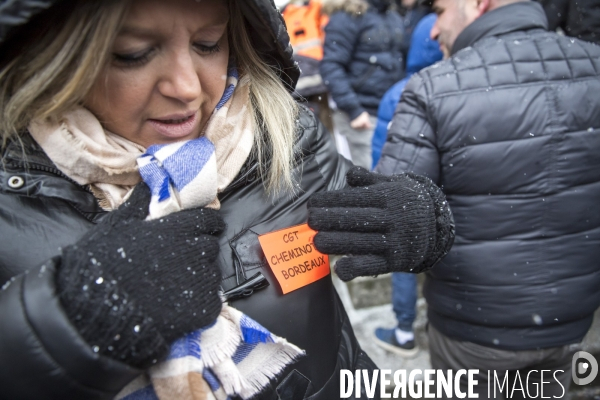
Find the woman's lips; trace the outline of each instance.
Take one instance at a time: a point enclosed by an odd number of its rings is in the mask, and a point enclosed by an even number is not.
[[[162,135],[172,138],[182,138],[191,135],[195,130],[198,125],[199,120],[197,111],[196,113],[190,114],[172,115],[158,119],[148,119],[149,123]]]

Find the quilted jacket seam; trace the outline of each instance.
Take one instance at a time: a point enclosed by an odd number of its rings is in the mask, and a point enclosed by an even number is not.
[[[576,78],[568,79],[568,78],[557,80],[538,81],[534,82],[520,83],[513,83],[495,86],[492,87],[493,90],[499,90],[517,88],[537,86],[546,85],[549,83],[558,83],[564,81],[570,83],[580,82],[588,80],[595,80],[599,78],[596,76],[587,76],[585,77]],[[436,94],[431,97],[431,100],[434,100],[446,97],[455,96],[465,95],[469,93],[484,91],[489,88],[481,86],[479,87],[470,89],[466,89],[461,91],[455,91]]]

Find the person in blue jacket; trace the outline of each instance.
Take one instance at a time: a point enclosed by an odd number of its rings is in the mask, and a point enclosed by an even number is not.
[[[429,34],[436,20],[436,15],[432,13],[422,18],[415,28],[412,38],[407,60],[406,77],[392,86],[384,95],[379,105],[377,119],[377,123],[372,142],[372,169],[376,166],[381,155],[381,151],[386,139],[388,126],[393,116],[394,111],[400,99],[403,89],[412,75],[424,68],[429,66],[442,59],[443,55],[439,49],[438,43],[430,38]]]
[[[432,40],[429,34],[436,20],[436,14],[428,14],[418,23],[413,34],[407,60],[407,77],[396,83],[386,92],[379,105],[377,125],[374,134],[372,145],[373,169],[380,157],[382,148],[386,140],[388,126],[392,118],[396,107],[400,99],[403,90],[411,75],[429,66],[442,59],[443,55],[439,48],[437,41]],[[376,343],[387,350],[406,357],[414,356],[419,351],[414,340],[413,325],[416,315],[415,309],[417,297],[416,275],[400,272],[392,274],[392,302],[397,321],[397,326],[391,329],[377,328],[375,332]]]

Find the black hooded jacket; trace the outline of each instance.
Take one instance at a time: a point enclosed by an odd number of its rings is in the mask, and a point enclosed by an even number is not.
[[[56,296],[53,277],[60,248],[73,243],[105,215],[92,193],[62,174],[28,135],[24,135],[21,143],[13,142],[3,150],[0,175],[0,287],[0,390],[0,397],[14,399],[111,399],[130,381],[143,372],[92,351],[69,321]],[[278,284],[266,263],[257,238],[260,234],[307,222],[307,200],[313,192],[343,188],[345,184],[345,172],[351,165],[338,155],[330,136],[307,109],[302,107],[298,122],[296,148],[299,162],[294,174],[301,187],[297,196],[268,197],[258,176],[258,164],[250,158],[230,187],[220,195],[221,213],[228,226],[221,237],[220,263],[225,291],[233,289],[260,270],[265,275],[269,286],[231,304],[276,334],[305,350],[307,355],[288,367],[259,398],[267,399],[332,399],[339,396],[339,369],[375,369],[374,364],[360,349],[331,279],[327,277],[286,295],[282,295]],[[288,38],[281,17],[269,0],[242,1],[254,45],[274,68],[283,71],[281,78],[291,89],[294,85],[299,73],[292,61]],[[0,40],[5,40],[10,33],[9,27],[23,24],[35,13],[50,5],[51,1],[9,1],[0,10]]]
[[[109,399],[141,371],[92,352],[68,320],[54,292],[54,257],[59,255],[60,248],[76,241],[96,222],[105,215],[92,194],[60,173],[35,142],[26,135],[26,161],[19,143],[12,143],[3,154],[4,168],[0,170],[0,234],[3,239],[0,248],[0,280],[4,286],[0,294],[0,383],[4,397],[28,399],[63,398]],[[299,391],[315,399],[331,399],[339,394],[339,369],[373,369],[374,365],[360,349],[341,303],[329,277],[283,296],[275,279],[266,265],[258,240],[258,235],[307,222],[306,201],[316,191],[339,189],[345,185],[345,172],[349,166],[337,153],[328,133],[318,124],[312,113],[303,109],[299,121],[300,135],[296,144],[302,161],[295,174],[301,177],[302,193],[296,198],[284,197],[272,200],[265,195],[262,181],[257,178],[258,164],[250,161],[226,191],[220,195],[221,213],[228,226],[221,238],[220,262],[223,276],[222,289],[229,290],[261,270],[271,285],[248,297],[229,303],[276,334],[304,349],[308,355],[290,366],[261,398],[277,398],[277,391],[290,395]]]
[[[547,31],[547,21],[542,7],[534,2],[520,2],[498,8],[478,18],[459,35],[452,50],[452,57],[414,75],[407,85],[395,114],[377,171],[388,174],[407,170],[429,176],[443,188],[455,216],[456,240],[449,255],[428,274],[424,288],[430,323],[450,338],[508,350],[523,350],[558,346],[581,341],[591,324],[594,312],[600,304],[600,131],[600,46]]]

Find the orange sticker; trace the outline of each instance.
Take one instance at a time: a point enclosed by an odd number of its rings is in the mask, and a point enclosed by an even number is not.
[[[261,235],[258,238],[267,260],[281,287],[284,294],[300,288],[329,275],[330,271],[328,256],[317,251],[313,243],[313,238],[317,232],[309,228],[306,223]]]

